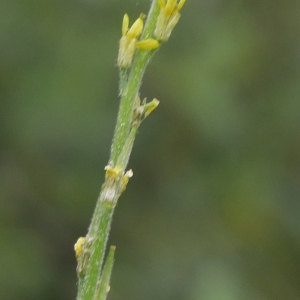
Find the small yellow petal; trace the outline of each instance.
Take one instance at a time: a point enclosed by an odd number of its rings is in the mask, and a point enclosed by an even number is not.
[[[136,42],[135,46],[140,49],[143,50],[153,50],[159,47],[159,45],[160,45],[158,41],[152,38],[148,38],[150,39],[143,40]]]
[[[180,11],[184,5],[186,1],[187,0],[180,0],[177,7],[177,10]]]
[[[121,193],[125,191],[123,190],[125,190],[129,180],[133,175],[133,172],[130,168],[130,170],[126,172],[122,179],[121,192]]]
[[[139,37],[142,32],[143,28],[143,20],[145,17],[145,15],[141,14],[141,16],[136,20],[127,33],[128,37],[137,38]]]
[[[169,21],[165,29],[165,38],[168,39],[172,31],[178,22],[180,18],[180,13],[176,13],[170,17],[169,20]]]
[[[169,16],[171,15],[177,3],[177,0],[168,0],[166,5],[165,8],[165,14]]]
[[[123,167],[117,166],[113,168],[109,165],[104,168],[106,171],[106,176],[109,177],[115,178],[119,178],[121,174],[123,169],[121,168]]]
[[[149,104],[148,102],[149,107],[146,110],[144,114],[145,114],[145,118],[155,109],[156,109],[159,104],[159,102],[155,97]]]
[[[86,241],[86,238],[84,237],[80,237],[77,241],[75,245],[74,244],[74,248],[76,257],[77,259],[81,254],[83,250],[83,247]]]
[[[129,25],[129,17],[126,13],[123,18],[122,29],[122,35],[125,36],[127,32]]]
[[[122,183],[125,188],[129,180],[133,175],[133,172],[130,168],[130,170],[126,172],[122,180]]]
[[[165,5],[165,0],[158,0],[158,4],[162,10],[164,8],[166,4]]]

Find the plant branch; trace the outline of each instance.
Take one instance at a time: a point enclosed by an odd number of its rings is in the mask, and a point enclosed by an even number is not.
[[[136,53],[136,57],[133,63],[127,84],[125,83],[127,74],[121,71],[120,80],[121,96],[121,100],[111,152],[110,163],[115,167],[118,161],[121,165],[120,175],[112,172],[113,175],[106,173],[106,180],[102,187],[88,232],[86,240],[81,257],[78,261],[78,275],[79,279],[78,294],[77,300],[93,300],[97,292],[97,286],[100,276],[114,209],[121,192],[127,187],[121,184],[126,182],[126,174],[124,174],[132,148],[137,129],[137,125],[131,128],[133,119],[133,111],[144,71],[150,59],[155,51],[145,51],[141,50]],[[151,24],[152,31],[159,11],[152,8],[157,6],[155,0],[152,3],[151,13],[149,14],[147,24]],[[150,31],[146,25],[145,29],[150,35]]]
[[[122,36],[120,43],[118,63],[120,68],[120,104],[114,136],[112,144],[109,162],[105,169],[105,181],[101,188],[89,229],[86,237],[80,237],[75,245],[75,251],[78,262],[77,271],[79,281],[77,300],[104,300],[108,291],[109,280],[113,264],[115,246],[111,247],[104,267],[102,267],[114,209],[120,196],[125,189],[129,179],[132,175],[132,170],[126,171],[136,134],[141,123],[157,106],[159,102],[155,99],[148,103],[139,99],[139,90],[146,67],[162,41],[167,40],[180,17],[179,12],[186,0],[179,0],[178,4],[176,0],[152,0],[150,11],[143,30],[143,21],[145,17],[142,13],[129,30],[129,18],[126,14],[123,19]]]

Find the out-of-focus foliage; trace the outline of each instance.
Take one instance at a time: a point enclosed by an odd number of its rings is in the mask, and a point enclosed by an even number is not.
[[[146,73],[140,96],[157,97],[161,102],[159,108],[141,126],[130,163],[134,175],[116,210],[109,244],[117,244],[116,258],[109,299],[220,300],[300,299],[300,55],[300,2],[263,0],[211,1],[188,0],[182,11],[182,18],[169,40],[156,55]],[[76,263],[72,247],[79,236],[85,235],[102,182],[118,108],[118,73],[116,62],[123,14],[127,12],[133,18],[148,10],[149,0],[44,0],[3,0],[0,12],[0,121],[0,219],[1,255],[0,290],[2,299],[74,299],[76,294]]]

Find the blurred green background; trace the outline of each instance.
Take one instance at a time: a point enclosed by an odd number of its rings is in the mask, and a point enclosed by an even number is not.
[[[110,300],[138,299],[189,300],[239,300],[300,299],[300,100],[300,1],[243,0],[213,1],[188,0],[182,12],[182,18],[169,40],[155,56],[146,72],[140,97],[157,98],[161,101],[159,108],[141,125],[129,166],[135,172],[126,192],[121,198],[115,212],[109,244],[117,245],[116,260],[111,283]],[[116,63],[123,14],[127,12],[134,19],[148,10],[150,0],[2,0],[0,14],[0,123],[1,127],[0,178],[0,283],[1,299],[75,299],[77,287],[73,246],[79,236],[85,235],[104,176],[103,168],[107,163],[118,107],[118,71]]]

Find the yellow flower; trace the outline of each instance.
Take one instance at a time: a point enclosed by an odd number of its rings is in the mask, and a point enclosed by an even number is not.
[[[159,102],[155,97],[152,101],[145,105],[144,110],[144,118],[146,118],[151,112],[152,114],[152,111],[156,109],[159,104]]]
[[[77,259],[81,254],[83,250],[83,247],[86,241],[86,238],[84,237],[80,237],[77,241],[75,245],[74,244],[74,248],[76,257]]]
[[[125,14],[123,19],[122,30],[122,37],[120,40],[119,48],[118,63],[119,67],[127,68],[130,67],[135,51],[136,47],[135,46],[137,40],[141,34],[143,29],[143,21],[145,17],[145,15],[141,14],[140,16],[129,29],[129,18],[127,14]]]
[[[140,15],[140,16],[134,23],[128,31],[129,23],[129,16],[126,14],[125,14],[123,19],[122,30],[122,35],[127,37],[129,40],[129,41],[135,38],[138,38],[142,32],[143,28],[143,20],[145,19],[145,15],[143,14]]]
[[[130,178],[133,176],[133,172],[130,168],[130,170],[126,172],[122,179],[122,188],[124,191],[126,187]]]
[[[125,14],[123,19],[122,30],[122,37],[120,40],[119,49],[118,62],[118,66],[122,68],[129,68],[131,64],[136,48],[143,50],[151,50],[155,49],[159,47],[159,43],[156,39],[151,38],[144,40],[138,41],[138,39],[141,34],[143,30],[143,21],[146,15],[142,14],[140,16],[129,29],[129,18],[127,14]]]
[[[136,48],[138,48],[142,50],[153,50],[159,47],[159,45],[160,45],[158,41],[152,38],[148,38],[150,39],[147,39],[136,42]]]
[[[179,12],[182,8],[186,1],[187,0],[180,0],[178,4],[176,0],[157,0],[160,7],[160,12],[157,20],[156,27],[154,34],[158,41],[165,41],[169,38],[172,31],[178,22],[180,18],[180,14]]]
[[[118,179],[121,175],[123,171],[123,169],[119,166],[114,167],[114,168],[109,165],[107,165],[104,169],[106,172],[106,176],[107,178],[111,178]]]

